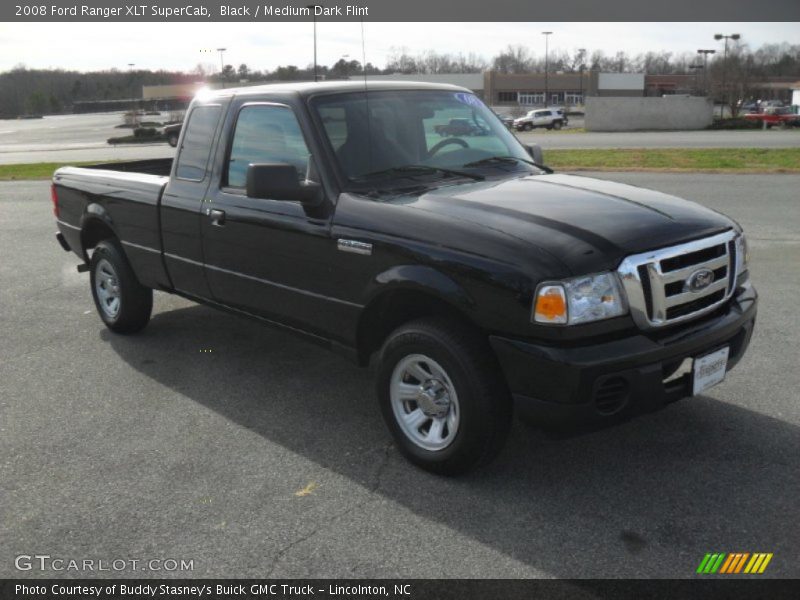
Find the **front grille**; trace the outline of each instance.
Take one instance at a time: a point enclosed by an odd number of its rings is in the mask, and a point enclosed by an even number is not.
[[[715,236],[626,258],[618,270],[624,284],[633,317],[641,328],[660,327],[694,318],[711,311],[729,298],[735,287],[735,232],[731,231]]]

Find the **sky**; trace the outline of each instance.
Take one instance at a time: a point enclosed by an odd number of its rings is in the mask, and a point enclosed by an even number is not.
[[[59,68],[84,71],[117,68],[125,71],[132,62],[137,68],[192,71],[199,62],[218,69],[219,57],[216,48],[225,47],[224,62],[237,66],[244,62],[252,69],[265,70],[288,64],[306,66],[313,61],[312,23],[173,23],[0,23],[0,73],[22,63],[29,68]],[[537,55],[544,55],[544,41],[541,31],[553,31],[549,48],[571,52],[585,47],[590,53],[598,49],[612,55],[621,49],[632,54],[648,51],[694,52],[699,48],[722,48],[713,38],[714,33],[740,33],[752,49],[766,43],[786,42],[800,44],[800,23],[375,23],[365,22],[366,60],[381,68],[394,48],[406,48],[412,56],[428,50],[452,53],[475,53],[489,59],[510,44],[525,44]],[[360,23],[318,22],[318,60],[320,64],[332,64],[344,56],[361,61],[362,53]]]

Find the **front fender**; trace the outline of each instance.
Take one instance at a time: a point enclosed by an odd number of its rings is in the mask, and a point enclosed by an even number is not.
[[[376,297],[384,293],[397,290],[414,291],[429,294],[467,311],[472,309],[477,305],[475,301],[466,289],[449,276],[429,266],[421,265],[397,265],[377,275],[370,283],[366,292],[366,304],[370,304]]]

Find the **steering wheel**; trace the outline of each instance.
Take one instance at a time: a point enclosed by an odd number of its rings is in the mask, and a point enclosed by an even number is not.
[[[428,152],[428,158],[432,157],[437,153],[444,147],[450,144],[455,144],[460,146],[463,148],[469,148],[470,146],[463,139],[454,137],[450,137],[435,144]]]

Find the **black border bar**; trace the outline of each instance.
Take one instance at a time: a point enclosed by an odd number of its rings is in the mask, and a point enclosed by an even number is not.
[[[39,0],[12,0],[0,3],[0,22],[38,22],[52,21],[94,22],[180,21],[189,22],[279,22],[312,20],[312,16],[302,12],[309,5],[318,4],[332,10],[332,14],[318,15],[319,20],[337,21],[412,22],[692,22],[777,22],[800,21],[800,0],[677,0],[662,1],[632,0],[559,0],[550,2],[531,0],[314,0],[229,0]],[[89,15],[90,8],[106,8],[108,13]],[[248,9],[223,14],[222,6]],[[367,11],[348,11],[348,7],[357,7]],[[273,7],[273,13],[268,15],[266,7]]]
[[[19,600],[73,600],[91,598],[102,600],[117,598],[156,600],[241,600],[245,599],[282,600],[334,599],[341,600],[472,600],[532,600],[540,598],[551,600],[567,599],[636,600],[682,599],[731,600],[747,599],[794,600],[800,596],[800,580],[780,580],[757,577],[731,576],[726,578],[631,580],[622,579],[532,580],[450,580],[446,579],[408,580],[254,580],[172,579],[168,580],[100,579],[66,579],[62,580],[10,579],[0,580],[0,598]],[[149,586],[155,593],[137,593],[137,586]],[[310,586],[314,593],[296,593],[303,586]],[[348,590],[331,593],[331,587]],[[120,593],[123,585],[128,587],[128,593]],[[30,592],[33,587],[39,588],[39,592]],[[292,594],[284,585],[295,589]]]

